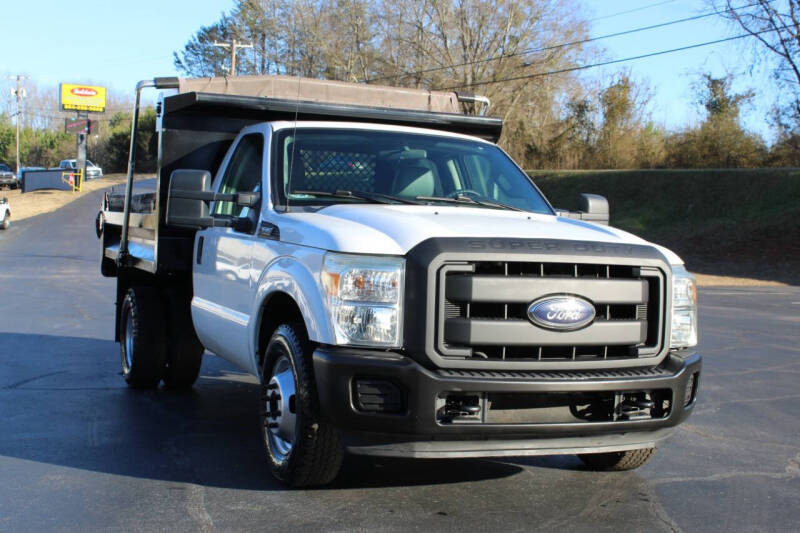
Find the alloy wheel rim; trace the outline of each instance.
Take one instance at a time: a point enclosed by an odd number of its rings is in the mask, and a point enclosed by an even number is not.
[[[296,415],[295,408],[295,400],[296,390],[293,370],[289,360],[284,354],[274,364],[270,380],[266,386],[265,403],[265,422],[266,435],[269,440],[269,450],[276,462],[283,462],[291,453],[295,436]]]
[[[125,372],[128,373],[132,367],[132,356],[134,344],[133,335],[133,320],[132,315],[129,311],[127,314],[125,332],[125,361],[126,365]]]

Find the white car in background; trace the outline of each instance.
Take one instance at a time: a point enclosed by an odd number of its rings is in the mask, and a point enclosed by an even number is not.
[[[0,201],[0,229],[7,229],[10,224],[11,213],[9,204],[7,198],[2,198]]]
[[[101,167],[97,166],[88,159],[86,161],[86,179],[95,179],[103,177],[103,172]],[[77,170],[77,159],[69,159],[67,160],[62,160],[59,165],[59,168],[67,170]]]

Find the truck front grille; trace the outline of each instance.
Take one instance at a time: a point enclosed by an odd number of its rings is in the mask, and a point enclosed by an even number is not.
[[[476,261],[443,265],[438,271],[436,351],[444,358],[486,361],[551,362],[598,361],[657,357],[663,345],[665,289],[664,275],[657,267],[624,265],[515,261]],[[596,317],[590,325],[575,331],[557,331],[541,328],[528,319],[527,312],[531,302],[549,295],[577,295],[593,303]]]

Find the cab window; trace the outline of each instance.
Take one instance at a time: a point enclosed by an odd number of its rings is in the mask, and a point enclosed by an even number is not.
[[[221,181],[218,192],[224,194],[233,194],[243,192],[259,192],[261,187],[264,141],[262,134],[250,134],[241,138],[229,162]],[[213,209],[213,215],[236,217],[244,216],[245,207],[238,206],[233,202],[217,201]]]

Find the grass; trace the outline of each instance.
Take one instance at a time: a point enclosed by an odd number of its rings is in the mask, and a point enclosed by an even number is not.
[[[781,169],[637,170],[609,171],[531,171],[531,177],[555,206],[577,210],[579,192],[589,192],[603,195],[609,200],[612,225],[670,247],[685,259],[690,268],[707,274],[738,275],[795,283],[800,279],[800,168]]]

